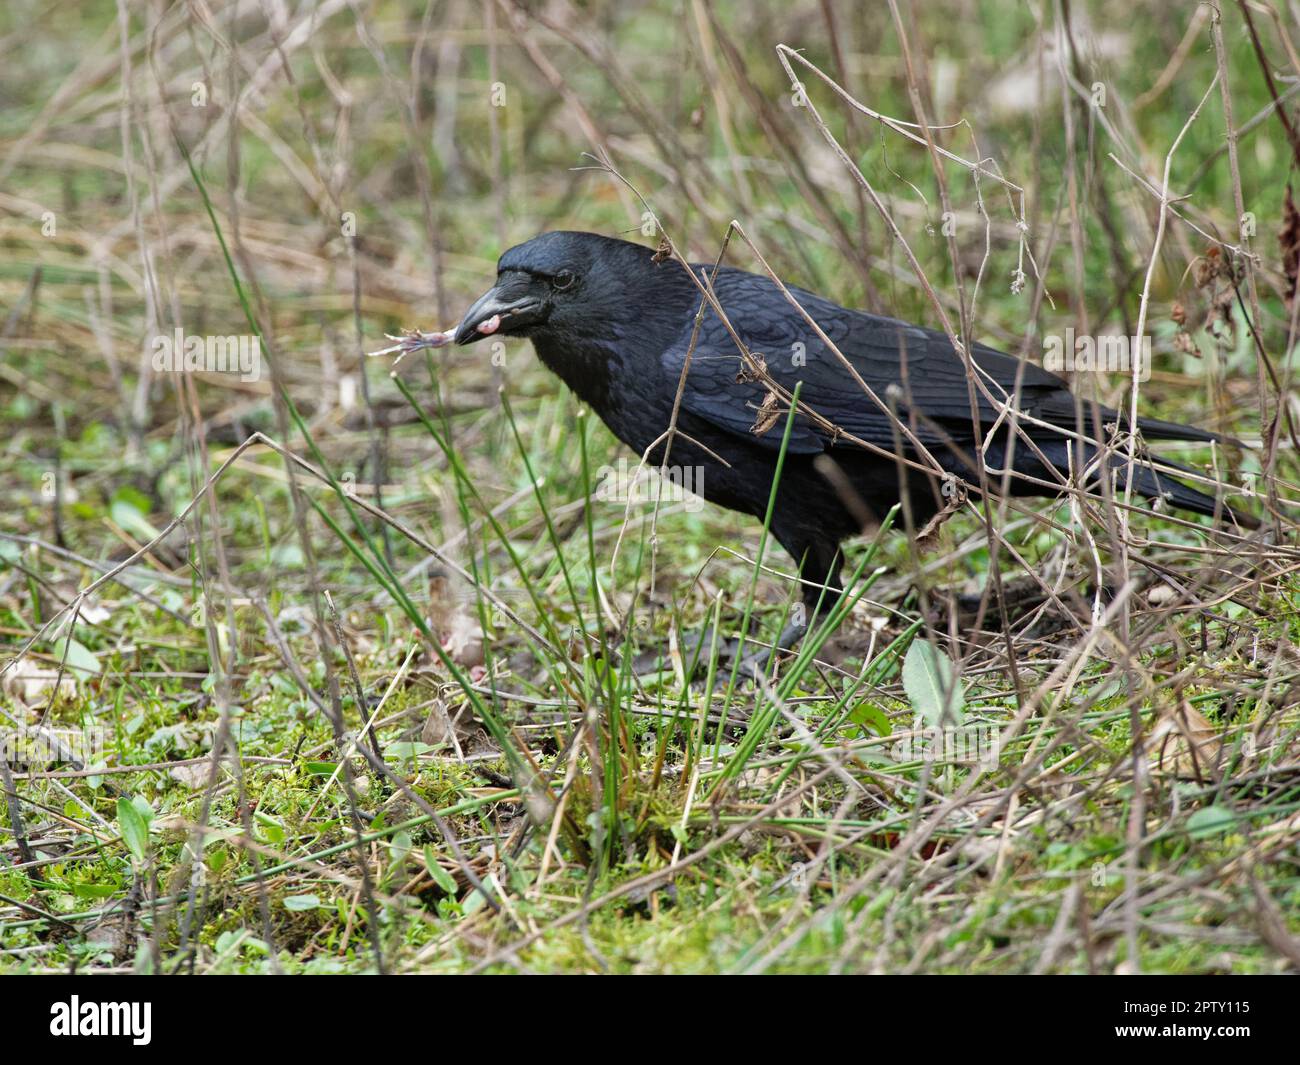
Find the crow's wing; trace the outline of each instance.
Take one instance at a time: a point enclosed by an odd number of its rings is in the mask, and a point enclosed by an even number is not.
[[[896,385],[895,401],[905,422],[926,446],[973,439],[965,365],[944,334],[887,318],[848,310],[803,289],[788,289],[883,404],[890,404],[889,388]],[[735,331],[777,384],[790,392],[802,381],[801,401],[845,432],[891,450],[897,435],[888,415],[768,278],[724,268],[715,280],[715,291]],[[781,446],[787,407],[773,398],[767,385],[750,374],[734,340],[711,308],[705,314],[691,359],[682,399],[684,408],[718,427],[775,450]],[[1011,395],[1020,374],[1020,409],[1058,424],[1073,424],[1074,405],[1064,382],[1053,374],[982,345],[974,345],[974,360],[993,396]],[[788,449],[794,453],[818,453],[834,442],[833,432],[803,414],[796,416]],[[693,322],[662,355],[662,365],[673,386],[679,381],[691,340]],[[980,422],[992,425],[1000,410],[976,388]],[[907,418],[909,411],[925,417]]]

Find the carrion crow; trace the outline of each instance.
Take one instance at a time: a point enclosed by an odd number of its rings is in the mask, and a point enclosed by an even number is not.
[[[978,375],[974,420],[965,362],[943,333],[841,306],[793,285],[786,289],[844,357],[837,356],[770,278],[729,267],[693,263],[695,278],[711,285],[735,336],[710,305],[696,324],[704,296],[680,263],[635,243],[582,232],[548,232],[509,250],[499,260],[496,284],[467,311],[453,335],[458,345],[500,335],[531,338],[540,359],[598,414],[617,437],[653,465],[700,468],[698,492],[713,503],[763,519],[767,509],[794,387],[802,384],[770,525],[771,533],[800,565],[807,621],[830,608],[842,592],[840,543],[902,501],[913,530],[934,517],[957,491],[978,491],[976,422],[989,485],[1000,491],[1008,461],[1011,495],[1058,496],[1071,469],[1084,475],[1099,457],[1098,438],[1124,418],[1108,408],[1081,409],[1062,378],[1024,360],[975,343],[971,356]],[[1133,492],[1197,514],[1227,513],[1221,502],[1160,472],[1141,456],[1134,467]],[[1215,441],[1219,437],[1202,429],[1141,417],[1138,425],[1145,440]],[[1123,483],[1128,451],[1120,447],[1105,460]],[[798,625],[781,635],[786,648],[799,638]],[[1099,477],[1094,467],[1088,485],[1095,490]]]

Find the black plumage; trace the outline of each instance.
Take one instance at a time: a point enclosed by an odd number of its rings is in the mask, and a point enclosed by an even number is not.
[[[936,514],[945,503],[944,485],[960,479],[969,491],[979,490],[975,422],[990,486],[998,491],[1010,458],[1012,494],[1054,496],[1071,468],[1083,473],[1098,455],[1097,434],[1122,419],[1114,410],[1079,408],[1065,381],[1039,367],[980,344],[971,353],[984,389],[976,388],[974,421],[965,363],[944,334],[892,319],[852,310],[790,285],[788,291],[848,361],[841,360],[769,278],[730,268],[696,263],[692,268],[700,282],[711,275],[718,302],[754,361],[747,361],[726,325],[710,306],[696,325],[702,291],[678,262],[637,244],[586,233],[550,232],[509,250],[499,259],[497,284],[466,313],[454,336],[463,345],[497,333],[530,337],[540,358],[636,453],[675,466],[702,467],[700,490],[708,501],[761,518],[765,515],[792,394],[800,383],[800,411],[795,415],[770,531],[801,566],[809,614],[828,608],[840,591],[840,541],[861,531],[863,510],[878,519],[905,495],[914,529]],[[1133,492],[1202,515],[1224,511],[1215,499],[1159,472],[1145,458],[1135,465]],[[1209,441],[1218,439],[1206,430],[1141,418],[1138,425],[1147,439]],[[1018,395],[1018,435],[1002,401]],[[843,476],[827,477],[823,455],[833,459]],[[1110,465],[1122,473],[1127,459],[1113,455]]]

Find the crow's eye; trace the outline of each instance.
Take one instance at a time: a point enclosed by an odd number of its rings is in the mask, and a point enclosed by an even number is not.
[[[575,280],[575,276],[571,271],[563,270],[556,274],[552,280],[552,286],[555,290],[560,291],[566,290],[572,286]]]

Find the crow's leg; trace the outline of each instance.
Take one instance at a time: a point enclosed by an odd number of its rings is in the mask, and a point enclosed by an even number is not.
[[[820,617],[831,612],[843,594],[841,575],[843,560],[837,540],[824,536],[811,536],[803,531],[789,533],[774,528],[773,533],[795,560],[801,560],[801,601],[796,606],[793,616],[778,638],[776,650],[792,650]],[[765,662],[770,652],[765,648],[758,656]]]
[[[773,529],[773,535],[796,560],[802,560],[800,598],[774,646],[758,642],[751,636],[719,640],[717,676],[728,677],[738,661],[740,676],[751,678],[759,677],[767,670],[774,652],[793,650],[818,618],[830,613],[843,594],[841,571],[843,560],[836,540]],[[706,628],[701,636],[683,640],[683,657],[688,664],[694,657],[697,661],[696,674],[707,668],[713,637],[712,628]]]

